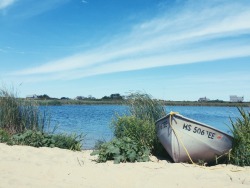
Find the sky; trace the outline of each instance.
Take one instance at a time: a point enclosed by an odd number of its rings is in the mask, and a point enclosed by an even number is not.
[[[34,94],[41,95],[46,94],[50,96],[59,98],[64,97],[74,98],[78,96],[92,96],[98,98],[116,93],[123,95],[135,92],[146,93],[157,99],[181,101],[195,101],[202,97],[206,97],[212,100],[222,100],[229,101],[229,95],[244,96],[244,101],[250,101],[250,0],[125,0],[41,0],[0,0],[0,84],[5,87],[10,86],[16,89],[20,97]]]

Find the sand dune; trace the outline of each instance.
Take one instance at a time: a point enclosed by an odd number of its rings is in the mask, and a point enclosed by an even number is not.
[[[111,162],[97,164],[94,160],[96,156],[90,156],[91,151],[76,152],[54,148],[36,148],[25,146],[9,146],[4,144],[0,144],[0,188],[18,187],[19,188],[23,187],[27,188],[30,187],[34,188],[40,187],[44,188],[55,187],[70,187],[74,188],[81,187],[106,187],[113,188],[144,187],[202,187],[206,188],[217,187],[228,187],[232,188],[239,187],[250,187],[250,167],[243,168],[231,165],[220,165],[213,167],[198,167],[188,164],[177,164],[169,163],[164,160],[159,160],[152,156],[152,162],[140,163],[130,163],[114,164]]]

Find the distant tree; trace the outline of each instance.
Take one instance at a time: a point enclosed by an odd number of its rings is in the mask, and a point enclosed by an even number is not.
[[[69,100],[69,98],[67,97],[61,97],[61,100]]]
[[[82,100],[86,98],[82,96],[81,96],[77,96],[76,99],[78,100]]]
[[[91,95],[88,95],[88,99],[97,99]]]
[[[112,99],[110,97],[106,96],[102,97],[103,101],[104,100]]]
[[[47,99],[52,99],[46,94],[42,95],[38,95],[37,98],[40,99],[44,100]]]

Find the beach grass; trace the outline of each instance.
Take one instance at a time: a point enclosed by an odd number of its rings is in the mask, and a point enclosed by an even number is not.
[[[107,160],[113,160],[118,163],[123,162],[148,161],[151,153],[160,155],[159,151],[166,153],[159,141],[156,132],[155,121],[166,114],[165,109],[163,105],[160,101],[153,99],[150,95],[142,93],[132,93],[128,98],[126,104],[129,108],[129,113],[121,116],[117,115],[115,119],[112,122],[112,126],[114,133],[115,138],[109,142],[100,145],[97,150],[92,153],[98,155],[97,162],[104,162]]]
[[[240,166],[250,166],[250,113],[246,111],[242,108],[238,108],[238,109],[240,113],[240,117],[236,118],[236,120],[235,121],[230,118],[232,127],[231,132],[234,138],[233,139],[233,145],[232,150],[230,154],[230,163]]]
[[[38,107],[35,103],[31,103],[28,101],[22,101],[17,98],[15,92],[10,90],[4,89],[0,89],[0,127],[6,131],[11,134],[14,134],[22,132],[26,130],[42,131],[45,126],[46,121],[44,116],[43,118],[43,114],[39,113],[39,111]]]
[[[161,101],[153,99],[149,94],[143,93],[132,93],[128,98],[126,104],[129,108],[129,115],[118,116],[113,122],[114,134],[117,138],[128,137],[132,139],[136,142],[141,145],[145,145],[150,148],[151,152],[158,152],[161,145],[158,140],[156,132],[155,121],[167,114],[166,113],[164,106]]]
[[[50,130],[50,119],[46,111],[41,111],[38,104],[34,103],[34,101],[26,100],[20,100],[17,96],[16,92],[12,89],[0,88],[0,142],[4,142],[11,145],[27,145],[37,147],[57,147],[65,149],[78,150],[82,150],[82,140],[84,139],[84,135],[66,134],[55,134],[55,132]]]

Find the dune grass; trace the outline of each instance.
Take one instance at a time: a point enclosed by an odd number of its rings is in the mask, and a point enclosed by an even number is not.
[[[232,150],[230,154],[230,163],[241,166],[250,166],[250,113],[245,111],[243,108],[238,108],[238,109],[240,113],[240,117],[236,118],[235,122],[231,119],[230,118],[232,127],[231,131],[234,138],[233,141],[233,145]]]
[[[0,89],[0,142],[4,142],[11,145],[27,145],[37,147],[57,147],[66,149],[77,150],[82,150],[82,141],[84,137],[82,134],[77,136],[72,134],[71,135],[65,134],[54,134],[54,131],[50,131],[50,119],[46,111],[39,110],[39,106],[35,103],[28,100],[20,100],[16,95],[14,91],[3,88],[4,89]]]
[[[28,101],[22,101],[17,98],[15,93],[13,91],[9,91],[5,89],[0,89],[0,127],[6,131],[11,134],[19,133],[24,131],[27,130],[42,131],[45,126],[46,121],[45,120],[45,116],[39,112],[38,106],[34,103],[32,104]]]
[[[162,146],[159,142],[157,137],[155,125],[155,121],[166,114],[164,106],[157,100],[152,99],[151,95],[138,93],[134,93],[129,96],[126,105],[130,106],[129,107],[129,114],[121,116],[118,115],[112,122],[112,126],[114,133],[115,138],[111,141],[103,144],[98,147],[98,150],[92,153],[94,156],[95,154],[99,155],[97,161],[100,162],[104,162],[107,160],[114,160],[115,163],[124,162],[147,161],[149,160],[149,155],[152,153],[157,154],[166,153]]]
[[[149,94],[141,93],[132,93],[128,98],[127,103],[126,103],[129,107],[129,115],[119,116],[113,121],[114,134],[117,138],[128,137],[134,140],[138,144],[149,147],[152,152],[159,150],[160,145],[157,137],[155,125],[155,121],[167,114],[166,113],[165,108],[161,102],[152,98]]]

